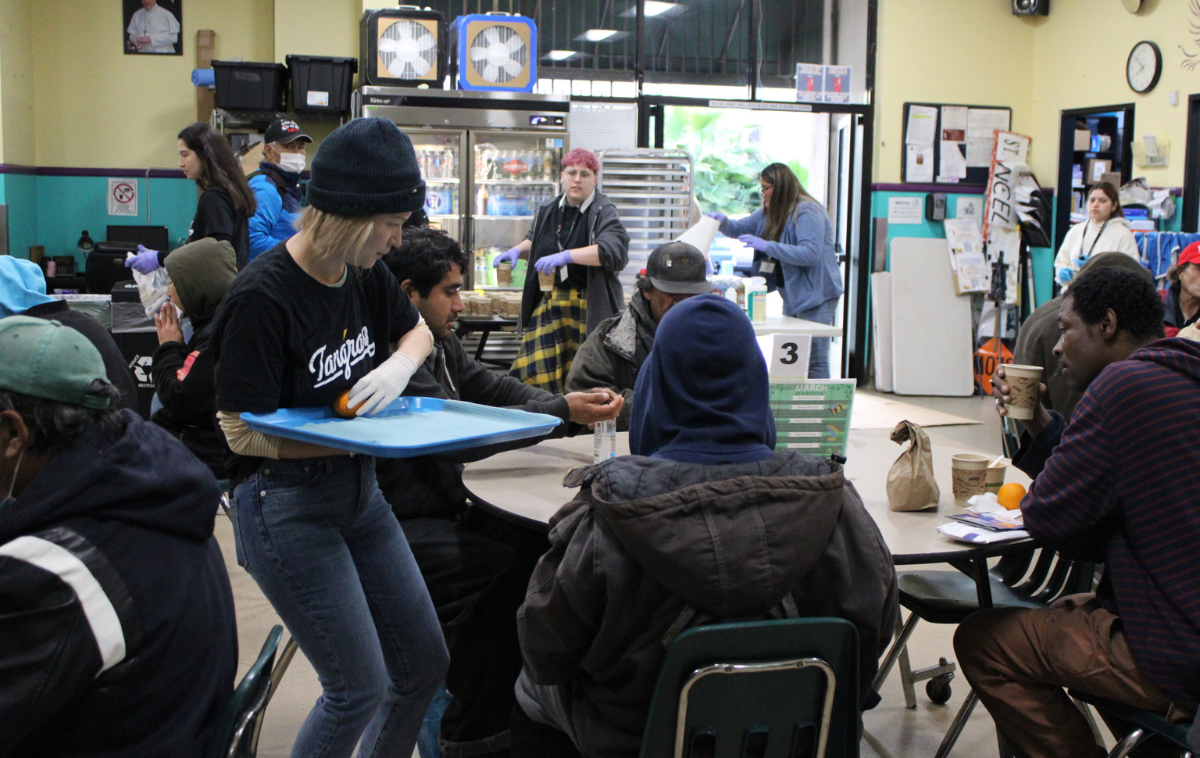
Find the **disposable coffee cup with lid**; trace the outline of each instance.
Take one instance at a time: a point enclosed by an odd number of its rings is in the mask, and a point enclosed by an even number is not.
[[[1020,420],[1028,420],[1033,418],[1038,396],[1038,387],[1042,379],[1043,371],[1042,367],[1016,364],[1003,364],[1006,382],[1009,386],[1009,394],[1010,399],[1005,405],[1008,417]]]

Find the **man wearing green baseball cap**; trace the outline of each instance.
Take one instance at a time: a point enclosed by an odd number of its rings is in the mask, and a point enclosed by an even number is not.
[[[120,394],[107,380],[102,356],[84,335],[58,322],[23,316],[0,318],[0,599],[0,753],[51,755],[141,754],[198,755],[231,692],[237,663],[235,617],[230,586],[213,528],[220,491],[211,472],[167,432],[116,406]]]

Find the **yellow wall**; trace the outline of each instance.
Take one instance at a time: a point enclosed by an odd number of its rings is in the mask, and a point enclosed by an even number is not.
[[[874,174],[875,182],[899,183],[903,156],[903,103],[908,102],[954,103],[1013,107],[1013,129],[1023,131],[1030,129],[1029,82],[1033,72],[1033,22],[1012,16],[1007,0],[883,0],[879,1],[875,98],[876,108],[876,144]],[[1053,12],[1070,0],[1055,0]],[[1093,3],[1110,0],[1078,0]]]
[[[35,159],[34,121],[35,111],[31,48],[31,2],[27,0],[0,0],[0,163],[34,165]]]
[[[1182,186],[1187,95],[1200,91],[1200,69],[1191,73],[1180,68],[1184,57],[1179,45],[1200,54],[1200,46],[1188,33],[1189,18],[1188,3],[1181,0],[1147,0],[1139,15],[1130,15],[1117,0],[1054,0],[1048,18],[1020,18],[1012,16],[1006,0],[880,0],[876,98],[877,146],[873,180],[885,183],[899,182],[903,154],[902,111],[904,102],[918,101],[1007,106],[1013,107],[1013,128],[1034,138],[1030,163],[1043,186],[1056,184],[1061,109],[1136,103],[1134,139],[1148,133],[1171,140],[1170,166],[1156,169],[1134,168],[1134,176],[1146,176],[1153,187]],[[1147,95],[1136,95],[1125,82],[1125,63],[1134,44],[1144,38],[1158,43],[1164,58],[1163,74],[1157,87]],[[1169,106],[1168,93],[1178,91],[1180,105]]]
[[[140,168],[177,166],[176,133],[196,118],[195,95],[189,78],[195,62],[195,33],[202,28],[216,30],[216,58],[242,57],[250,62],[274,60],[274,9],[272,0],[192,0],[183,4],[183,56],[124,55],[122,45],[121,0],[59,0],[53,13],[34,13],[32,39],[37,52],[33,75],[36,97],[35,141],[37,166]],[[8,103],[6,99],[3,117],[8,120]]]
[[[283,64],[287,55],[295,54],[357,58],[359,50],[359,20],[362,14],[362,0],[274,0],[274,40],[275,60]],[[297,120],[315,143],[308,150],[310,161],[320,142],[339,125],[338,121],[324,116],[316,117],[297,114]]]
[[[1181,0],[1149,0],[1139,15],[1130,15],[1119,3],[1094,0],[1054,0],[1049,17],[1034,28],[1034,69],[1038,76],[1031,103],[1034,147],[1031,164],[1042,183],[1049,185],[1056,183],[1058,135],[1061,109],[1135,103],[1134,140],[1148,133],[1171,140],[1170,164],[1164,168],[1134,168],[1133,176],[1146,176],[1151,187],[1182,187],[1187,116],[1186,111],[1187,96],[1200,90],[1200,70],[1189,72],[1180,67],[1184,57],[1180,45],[1197,54],[1200,48],[1188,32],[1189,18],[1188,3]],[[1125,75],[1126,60],[1133,46],[1140,40],[1155,41],[1163,53],[1163,72],[1157,87],[1146,95],[1137,95],[1128,86]],[[1172,107],[1167,98],[1172,90],[1179,92],[1180,104]]]

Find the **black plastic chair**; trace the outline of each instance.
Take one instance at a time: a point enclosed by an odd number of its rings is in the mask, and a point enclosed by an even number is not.
[[[1133,725],[1136,728],[1115,745],[1107,758],[1126,758],[1140,743],[1154,735],[1162,737],[1181,749],[1188,758],[1192,755],[1188,740],[1190,723],[1174,724],[1168,722],[1164,716],[1111,700],[1072,690],[1069,695],[1077,701],[1081,701]]]
[[[859,694],[857,629],[849,621],[835,618],[805,618],[710,625],[690,629],[679,636],[669,647],[652,699],[641,751],[642,758],[747,758],[822,758],[826,756],[857,756],[861,702]]]
[[[943,658],[938,665],[914,672],[908,664],[907,643],[919,620],[942,624],[958,624],[980,608],[976,584],[973,576],[957,571],[913,571],[897,573],[900,604],[912,613],[898,630],[896,640],[884,658],[873,685],[878,692],[894,664],[899,660],[907,708],[917,708],[914,683],[927,678],[926,694],[936,703],[945,704],[951,696],[950,682],[954,676],[955,664]],[[1044,608],[1062,596],[1090,591],[1094,583],[1096,564],[1070,561],[1060,557],[1053,551],[1033,547],[1004,555],[988,574],[994,608]],[[936,753],[936,758],[943,758],[950,752],[978,700],[976,693],[970,692]]]
[[[277,666],[274,662],[283,629],[282,625],[276,625],[270,631],[258,657],[239,683],[211,735],[204,753],[204,758],[252,758],[256,754],[259,731],[266,707],[295,653],[296,644],[293,638],[287,644]]]

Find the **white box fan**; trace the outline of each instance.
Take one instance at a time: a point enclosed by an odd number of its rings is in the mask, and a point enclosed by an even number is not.
[[[395,9],[384,9],[365,12],[360,24],[360,69],[366,85],[383,86],[409,86],[423,84],[439,84],[444,80],[447,58],[445,21],[441,13],[415,6],[401,6]]]
[[[458,87],[464,90],[532,92],[537,80],[536,70],[537,50],[536,25],[532,18],[502,13],[460,15],[452,24],[451,37],[454,42]]]

